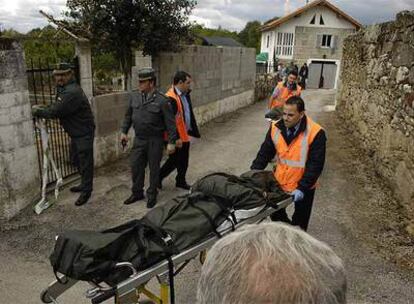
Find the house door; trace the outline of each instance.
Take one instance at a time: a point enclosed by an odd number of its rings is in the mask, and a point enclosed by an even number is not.
[[[327,89],[331,89],[335,87],[335,82],[337,70],[337,66],[335,62],[323,61],[312,61],[309,67],[309,76],[308,80],[307,87],[315,89],[320,88]]]

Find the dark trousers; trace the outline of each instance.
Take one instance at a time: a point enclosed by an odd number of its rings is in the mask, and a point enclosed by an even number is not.
[[[302,77],[301,76],[300,84],[299,84],[304,91],[306,88],[306,78]]]
[[[150,185],[146,192],[149,197],[156,197],[157,193],[157,187],[159,182],[160,164],[162,158],[164,146],[163,139],[162,137],[139,138],[135,136],[133,147],[131,151],[130,161],[132,170],[132,192],[135,196],[143,193],[144,182],[145,178],[145,171],[147,164],[149,165],[150,175]]]
[[[189,158],[190,142],[183,142],[183,146],[175,151],[177,152],[170,155],[167,160],[164,164],[161,169],[160,176],[161,180],[168,176],[172,172],[177,168],[176,184],[186,184],[186,173],[188,168],[189,162]]]
[[[315,193],[315,189],[311,189],[313,190],[308,190],[304,192],[304,199],[301,201],[295,203],[295,209],[291,219],[289,219],[285,209],[280,210],[271,214],[270,218],[274,221],[280,221],[288,223],[293,225],[298,226],[306,232],[308,227],[309,222]]]
[[[94,160],[93,149],[94,135],[89,135],[91,136],[87,136],[76,138],[71,138],[71,161],[73,165],[77,168],[81,177],[81,184],[82,192],[89,194],[93,191],[93,180]]]

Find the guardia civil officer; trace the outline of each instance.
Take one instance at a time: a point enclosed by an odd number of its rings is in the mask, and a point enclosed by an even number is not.
[[[156,90],[156,77],[153,69],[148,68],[139,70],[138,75],[139,85],[139,91],[134,91],[129,94],[129,99],[128,106],[122,126],[121,131],[121,142],[127,142],[128,138],[127,133],[132,124],[135,131],[135,136],[131,153],[132,183],[133,181],[132,192],[130,197],[124,201],[124,204],[131,204],[137,201],[144,199],[144,194],[143,189],[144,185],[145,169],[148,162],[150,171],[150,185],[146,192],[147,196],[147,207],[151,208],[156,205],[157,191],[157,187],[159,182],[160,166],[164,148],[164,144],[163,133],[167,131],[168,142],[167,147],[167,151],[170,155],[175,152],[175,143],[177,139],[177,135],[174,115],[168,98]]]
[[[57,87],[56,92],[56,102],[48,106],[34,106],[32,110],[33,116],[40,118],[51,119],[58,118],[71,139],[72,153],[74,153],[75,164],[78,168],[81,178],[81,184],[69,189],[73,192],[78,192],[82,193],[74,204],[78,206],[85,204],[89,199],[91,195],[93,186],[93,171],[94,165],[93,150],[94,134],[95,126],[93,114],[88,100],[82,89],[76,82],[70,65],[66,63],[59,63],[53,73]]]

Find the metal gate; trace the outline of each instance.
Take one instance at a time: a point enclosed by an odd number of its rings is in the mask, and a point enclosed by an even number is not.
[[[309,76],[307,86],[309,88],[316,88],[331,89],[335,87],[335,83],[337,70],[337,66],[335,62],[327,61],[312,61],[309,67]]]
[[[39,60],[35,62],[31,60],[28,65],[27,74],[29,95],[31,104],[43,104],[47,105],[56,102],[56,89],[52,73],[54,64],[50,64],[47,60]],[[63,129],[58,119],[47,119],[46,125],[49,135],[49,149],[61,173],[63,178],[76,174],[78,170],[72,165],[71,158],[70,139],[68,135]],[[42,141],[39,129],[35,127],[35,141],[37,149],[40,176],[43,176],[43,156]],[[53,170],[50,165],[47,173],[48,179],[48,184],[56,182],[56,176],[54,176]],[[75,76],[79,79],[78,75],[79,71],[78,66],[78,61],[74,60],[74,66]],[[36,124],[36,118],[32,122]]]

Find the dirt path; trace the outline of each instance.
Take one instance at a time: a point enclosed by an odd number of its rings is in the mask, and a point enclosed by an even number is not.
[[[339,122],[331,111],[334,103],[334,91],[314,91],[306,90],[304,95],[310,115],[326,128],[328,136],[328,155],[326,168],[321,179],[322,186],[317,192],[309,233],[328,243],[345,260],[349,282],[348,303],[414,303],[414,274],[392,262],[397,253],[402,266],[409,262],[403,253],[413,251],[413,240],[395,236],[402,230],[404,219],[396,211],[399,205],[389,197],[389,191],[375,176],[367,160],[356,147],[345,131],[338,128]],[[126,160],[99,170],[91,203],[79,208],[73,205],[75,198],[66,190],[62,192],[62,199],[60,203],[40,216],[36,216],[29,210],[8,224],[0,234],[0,285],[1,303],[16,304],[39,303],[39,293],[54,277],[48,262],[48,256],[53,245],[53,236],[64,228],[89,229],[106,228],[143,215],[147,211],[143,203],[127,206],[122,205],[122,200],[129,196],[130,172]],[[188,180],[192,181],[213,171],[224,171],[238,174],[247,171],[266,133],[267,124],[263,118],[265,103],[259,103],[215,121],[202,128],[203,139],[192,146]],[[194,303],[195,292],[200,266],[195,260],[176,279],[177,303]],[[83,295],[87,284],[79,283],[61,297],[61,303],[68,304],[90,303]],[[166,200],[179,193],[174,187],[174,177],[170,176],[166,181],[159,200]]]

